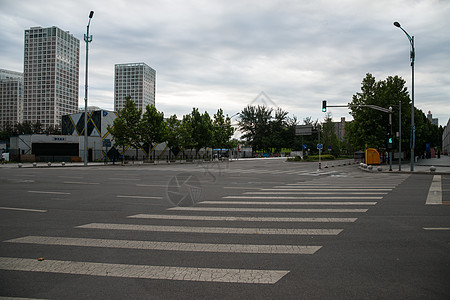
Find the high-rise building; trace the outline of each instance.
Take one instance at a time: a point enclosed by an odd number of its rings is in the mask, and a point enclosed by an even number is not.
[[[23,74],[18,72],[0,69],[0,129],[5,127],[7,124],[13,126],[23,121]]]
[[[143,113],[147,104],[155,105],[156,71],[144,63],[131,63],[127,64],[115,64],[114,105],[114,110],[118,111],[124,107],[127,97],[130,97],[135,103],[138,109],[142,109]]]
[[[438,126],[439,121],[438,118],[433,118],[432,115],[431,111],[428,111],[427,118],[432,124]]]
[[[24,113],[23,120],[33,122],[39,121],[45,129],[51,126],[60,125],[62,116],[67,114],[76,113],[78,109],[79,71],[79,59],[80,41],[71,34],[54,26],[49,28],[35,27],[25,30],[24,45]]]

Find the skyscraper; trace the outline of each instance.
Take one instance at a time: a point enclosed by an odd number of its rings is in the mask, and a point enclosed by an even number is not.
[[[7,125],[15,126],[18,122],[19,123],[23,121],[23,74],[18,72],[0,69],[0,129]]]
[[[24,47],[24,121],[36,122],[39,121],[45,128],[56,125],[60,125],[62,115],[78,112],[79,69],[79,57],[80,41],[71,34],[54,26],[49,28],[35,27],[25,30]]]
[[[138,109],[146,110],[144,109],[148,104],[155,105],[155,95],[156,75],[156,71],[144,63],[131,63],[127,64],[115,64],[114,105],[114,110],[117,111],[123,108],[126,101],[126,97],[130,97],[135,103]]]

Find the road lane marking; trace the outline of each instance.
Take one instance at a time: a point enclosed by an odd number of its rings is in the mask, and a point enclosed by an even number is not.
[[[115,197],[122,198],[126,198],[143,199],[163,199],[163,197],[153,196],[146,196],[130,195],[118,195]]]
[[[293,202],[288,202],[284,201],[274,202],[252,201],[203,201],[198,204],[217,205],[376,205],[378,202],[331,202],[317,201],[299,202],[301,201]]]
[[[426,201],[426,205],[441,205],[442,203],[442,190],[441,179],[441,175],[434,175],[433,178],[427,197]]]
[[[0,207],[0,209],[5,210],[9,210],[24,211],[33,212],[46,213],[47,211],[47,210],[31,209],[20,208],[8,207]]]
[[[381,192],[385,192],[392,191],[392,188],[366,188],[368,189],[362,188],[349,188],[329,187],[301,188],[294,188],[286,187],[284,188],[264,188],[260,190],[262,191],[266,191],[277,192],[281,191],[290,192],[303,192],[301,191],[310,192],[317,192],[317,193],[329,191],[327,192]]]
[[[98,185],[101,183],[93,182],[82,182],[70,181],[66,181],[62,183],[67,184],[72,184],[87,185]]]
[[[149,250],[174,251],[207,252],[234,253],[274,254],[313,254],[319,250],[322,246],[309,246],[287,245],[258,245],[236,244],[219,244],[197,243],[164,242],[152,241],[121,240],[103,239],[81,238],[54,237],[41,236],[29,236],[25,237],[4,241],[10,243],[37,244],[44,245],[73,246],[110,248]]]
[[[443,228],[436,227],[438,228],[423,228],[424,230],[435,231],[443,231],[450,230],[450,228],[441,227]]]
[[[130,216],[128,218],[156,219],[177,220],[184,220],[207,221],[238,221],[249,222],[301,222],[322,223],[355,222],[358,218],[284,218],[262,217],[239,217],[217,216],[198,216],[168,215],[163,215],[141,214]]]
[[[225,196],[224,199],[285,199],[300,200],[304,200],[325,199],[330,199],[328,200],[334,199],[338,200],[339,199],[354,199],[379,200],[383,198],[383,197],[376,196],[360,197],[362,196],[357,197],[345,196],[326,196],[322,197],[300,196],[296,197],[292,196]]]
[[[27,191],[30,193],[46,194],[50,194],[65,195],[69,195],[72,193],[64,192],[48,191]]]
[[[389,193],[385,192],[356,192],[338,191],[322,192],[318,191],[314,192],[303,192],[303,190],[297,190],[293,191],[292,189],[280,189],[276,191],[269,191],[269,192],[264,189],[264,191],[248,192],[244,192],[244,194],[265,195],[277,194],[278,195],[292,195],[290,194],[299,195],[297,194],[306,195],[336,195],[340,194],[351,195],[385,195]]]
[[[274,284],[290,272],[286,270],[258,270],[236,269],[203,268],[183,267],[158,266],[119,264],[49,260],[39,261],[36,259],[0,257],[0,269],[5,270],[34,272],[57,273],[83,275],[109,277],[132,278],[150,279],[213,282],[241,283],[260,284]]]
[[[342,229],[286,229],[264,228],[239,228],[217,227],[196,227],[174,226],[139,225],[125,224],[95,223],[92,223],[78,226],[75,228],[92,229],[123,230],[159,232],[173,232],[196,233],[232,234],[247,234],[270,235],[337,235],[344,230]]]
[[[221,208],[209,207],[172,207],[167,210],[188,211],[207,211],[212,212],[210,211],[221,212],[247,212],[270,213],[330,213],[364,213],[368,211],[368,209],[291,209],[261,208],[227,208],[219,207]]]
[[[150,184],[136,184],[137,187],[161,187],[166,188],[167,186],[167,184],[163,185],[162,184],[160,185],[152,184],[154,185]]]

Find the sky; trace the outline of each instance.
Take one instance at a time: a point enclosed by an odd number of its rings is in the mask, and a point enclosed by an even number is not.
[[[441,126],[447,125],[450,115],[450,0],[287,0],[283,1],[271,0],[125,0],[0,0],[0,68],[23,72],[24,31],[35,26],[47,27],[56,26],[71,33],[80,40],[80,65],[79,106],[84,108],[85,43],[83,39],[91,10],[95,12],[89,28],[94,40],[89,45],[89,104],[110,110],[114,107],[114,64],[143,62],[156,70],[156,108],[167,116],[175,114],[180,117],[191,112],[193,106],[212,115],[220,108],[229,116],[233,116],[248,105],[264,104],[280,107],[301,122],[306,118],[323,121],[325,115],[321,110],[322,100],[327,100],[328,105],[345,105],[352,101],[352,96],[361,91],[361,82],[368,72],[378,80],[397,75],[406,80],[406,87],[411,91],[410,43],[406,35],[392,23],[398,21],[415,40],[416,57],[415,70],[415,106],[426,113],[430,110]],[[328,108],[335,121],[343,117],[351,121],[348,108]]]

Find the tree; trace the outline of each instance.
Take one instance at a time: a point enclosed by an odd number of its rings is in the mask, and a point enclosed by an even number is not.
[[[231,119],[227,116],[226,118],[220,108],[214,116],[213,125],[213,146],[216,148],[228,148],[232,147],[230,142],[232,137],[234,133],[234,129],[231,125]]]
[[[192,130],[191,133],[192,137],[193,145],[196,151],[196,155],[198,155],[199,150],[206,147],[211,145],[213,141],[213,128],[212,121],[208,113],[200,114],[197,108],[193,108],[193,110],[191,113],[191,123],[190,125]]]
[[[164,122],[166,122],[167,134],[167,144],[170,150],[169,153],[169,161],[170,159],[170,153],[173,152],[177,157],[179,150],[178,146],[182,145],[181,138],[181,124],[180,120],[178,120],[176,115],[175,114],[171,116]]]
[[[141,147],[141,135],[140,130],[141,110],[137,109],[135,105],[134,101],[127,97],[127,100],[123,109],[118,112],[118,118],[115,119],[112,127],[108,125],[108,131],[112,134],[112,138],[117,146],[122,147],[124,155],[126,148],[131,146],[137,149]]]
[[[393,107],[393,117],[392,122],[393,132],[398,131],[398,122],[393,121],[398,119],[398,102],[402,101],[402,132],[408,132],[410,119],[406,112],[411,109],[411,104],[404,80],[398,76],[390,77],[383,81],[376,81],[374,76],[368,73],[362,82],[361,92],[353,95],[351,104],[351,114],[355,120],[346,125],[347,138],[351,145],[357,149],[376,148],[381,149],[385,148],[385,144],[390,133],[389,114],[385,113],[365,107],[354,107],[357,105],[374,105],[385,108]],[[407,149],[408,147],[403,148],[403,144],[401,149]]]
[[[193,129],[192,124],[192,117],[189,113],[188,115],[184,115],[181,123],[179,131],[180,133],[180,145],[183,149],[183,156],[185,156],[185,150],[194,148],[194,142],[192,133]]]
[[[154,105],[147,105],[146,110],[143,115],[139,125],[139,129],[141,137],[141,141],[143,144],[148,146],[148,154],[153,148],[155,144],[165,142],[167,139],[167,128],[166,123],[164,120],[164,113],[160,112],[156,109]]]
[[[252,106],[248,105],[247,107],[243,109],[239,115],[240,119],[238,122],[239,127],[241,132],[243,132],[242,138],[252,147],[254,151],[263,150],[269,149],[269,143],[270,139],[267,137],[270,133],[269,122],[272,118],[273,109],[262,106]]]

